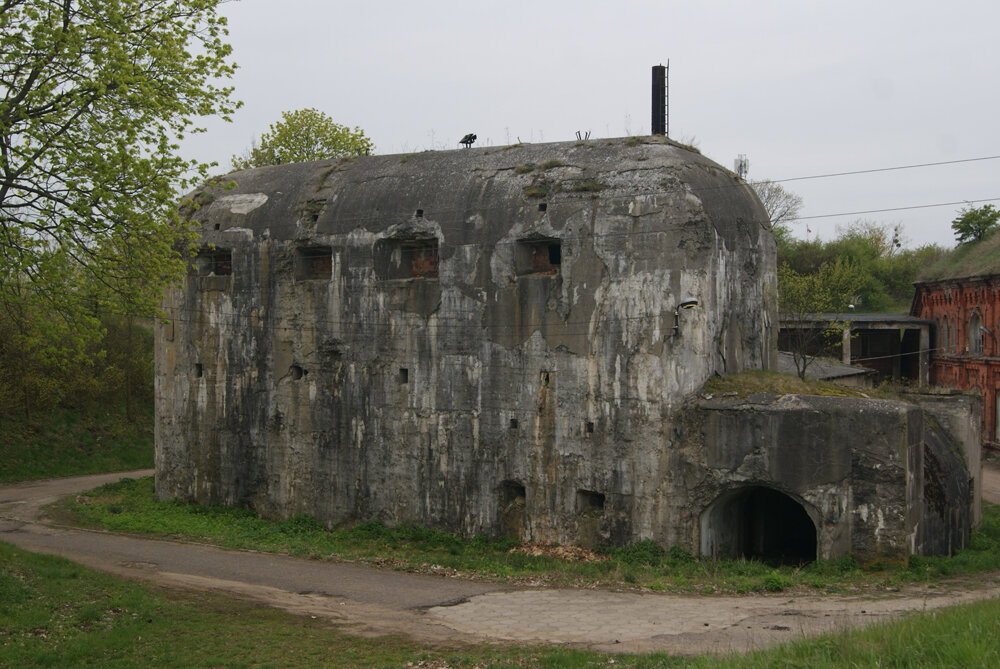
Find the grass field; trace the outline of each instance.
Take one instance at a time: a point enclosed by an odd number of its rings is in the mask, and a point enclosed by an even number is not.
[[[0,667],[408,667],[835,667],[1000,667],[1000,601],[990,601],[914,616],[900,622],[794,642],[778,648],[742,656],[682,658],[663,655],[611,655],[571,649],[516,646],[427,646],[399,637],[361,638],[322,620],[296,616],[229,598],[201,593],[168,591],[96,573],[61,558],[32,554],[0,543]]]

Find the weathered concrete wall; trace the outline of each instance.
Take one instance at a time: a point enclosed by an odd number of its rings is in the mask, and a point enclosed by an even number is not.
[[[164,307],[171,319],[157,331],[157,489],[159,496],[253,506],[271,517],[309,512],[331,525],[356,517],[432,524],[462,533],[497,532],[513,522],[502,510],[522,489],[529,512],[521,520],[525,538],[569,543],[582,533],[605,543],[665,534],[656,507],[666,502],[662,468],[671,438],[670,414],[711,375],[775,365],[774,244],[763,209],[746,184],[711,161],[661,138],[478,149],[282,166],[232,174],[235,189],[211,188],[195,196],[205,249],[183,286],[165,296]],[[317,252],[327,266],[311,276],[308,265]],[[676,313],[681,302],[692,298],[698,307]]]
[[[159,497],[252,506],[268,517],[311,514],[329,525],[360,518],[431,525],[467,535],[509,533],[531,540],[566,543],[621,544],[643,539],[710,552],[832,557],[851,551],[872,558],[900,559],[921,547],[923,428],[920,411],[910,405],[793,398],[710,404],[682,412],[686,401],[712,375],[776,366],[775,246],[763,209],[746,184],[710,161],[663,138],[506,147],[299,164],[239,172],[193,196],[203,245],[185,282],[163,298],[168,319],[156,328],[156,487]],[[951,483],[947,444],[931,449]],[[942,532],[954,522],[950,506],[939,513]]]
[[[738,552],[741,534],[753,529],[746,510],[747,492],[761,488],[775,491],[803,509],[811,524],[795,525],[794,508],[768,507],[777,517],[773,532],[814,531],[816,556],[829,559],[850,553],[860,559],[905,562],[910,554],[942,554],[964,546],[969,538],[968,475],[960,448],[932,417],[915,405],[901,402],[794,395],[760,395],[749,398],[702,401],[690,413],[686,434],[696,438],[682,440],[678,455],[690,471],[685,487],[692,492],[676,522],[687,525],[691,534],[690,545],[707,554],[730,555]],[[728,503],[737,498],[743,506]]]
[[[932,414],[926,411],[924,425],[923,490],[924,494],[919,536],[919,544],[914,552],[926,555],[951,555],[956,551],[967,547],[970,539],[970,529],[975,526],[975,517],[980,515],[980,509],[970,488],[973,479],[966,464],[960,443],[953,439]]]
[[[948,390],[934,390],[923,392],[917,391],[906,393],[906,399],[921,407],[925,412],[933,416],[942,431],[952,438],[962,454],[969,478],[967,484],[969,488],[968,501],[973,529],[980,527],[982,520],[981,508],[982,496],[982,426],[983,398],[979,395]],[[960,502],[962,498],[955,498],[950,502]]]

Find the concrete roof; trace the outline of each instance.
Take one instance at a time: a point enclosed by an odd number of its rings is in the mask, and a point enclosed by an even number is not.
[[[627,227],[667,207],[681,213],[682,220],[711,223],[730,249],[746,244],[747,227],[768,226],[767,216],[751,188],[735,174],[692,150],[663,137],[652,136],[425,152],[400,155],[369,156],[265,167],[231,173],[191,196],[201,207],[190,216],[201,223],[204,231],[248,228],[276,239],[299,239],[303,236],[302,216],[311,216],[309,232],[316,235],[349,233],[356,230],[379,231],[416,219],[433,220],[450,244],[494,242],[513,226],[538,221],[542,204],[556,229],[573,216],[588,215],[595,200],[602,202],[603,216],[615,216]],[[671,228],[680,246],[686,241]]]

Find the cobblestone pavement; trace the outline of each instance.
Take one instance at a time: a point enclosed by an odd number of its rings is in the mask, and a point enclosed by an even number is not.
[[[620,593],[595,590],[541,590],[485,593],[456,606],[430,608],[428,615],[459,631],[488,638],[525,643],[552,643],[584,646],[607,651],[632,652],[665,651],[683,653],[741,652],[811,635],[842,630],[891,619],[915,610],[928,610],[1000,595],[1000,576],[994,575],[951,591],[915,588],[900,592],[860,596],[796,596],[782,595],[714,596]]]

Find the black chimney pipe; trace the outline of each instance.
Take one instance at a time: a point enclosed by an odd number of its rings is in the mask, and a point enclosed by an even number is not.
[[[667,135],[666,82],[666,73],[667,69],[664,65],[652,66],[652,113],[651,134],[656,135]]]

